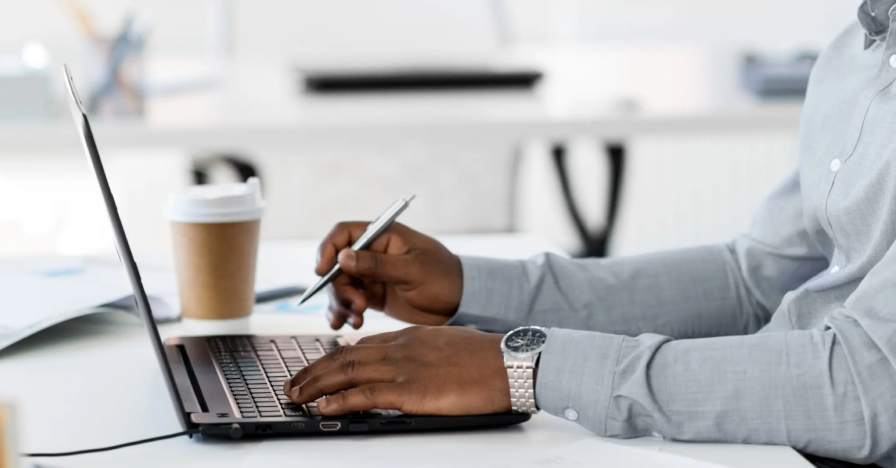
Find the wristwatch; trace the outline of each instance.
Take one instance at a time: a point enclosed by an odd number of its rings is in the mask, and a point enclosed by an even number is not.
[[[509,383],[511,407],[514,412],[534,414],[538,412],[535,398],[534,375],[538,358],[546,345],[547,337],[547,332],[543,327],[527,326],[513,329],[502,338],[501,345]]]

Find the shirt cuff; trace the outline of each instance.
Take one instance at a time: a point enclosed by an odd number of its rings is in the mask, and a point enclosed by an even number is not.
[[[535,397],[539,408],[549,413],[578,423],[599,435],[607,435],[607,414],[618,358],[624,337],[619,335],[553,328],[549,329],[545,348],[540,356],[537,373]]]
[[[448,325],[469,325],[491,331],[506,331],[527,323],[529,313],[526,300],[528,296],[524,262],[517,260],[503,260],[475,257],[460,256],[463,275],[463,290],[457,313],[449,320]]]

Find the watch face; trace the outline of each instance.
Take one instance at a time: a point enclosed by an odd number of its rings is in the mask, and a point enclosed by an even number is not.
[[[507,350],[513,353],[524,354],[539,351],[544,345],[547,339],[547,334],[543,329],[535,327],[525,327],[513,331],[505,337],[504,345]]]

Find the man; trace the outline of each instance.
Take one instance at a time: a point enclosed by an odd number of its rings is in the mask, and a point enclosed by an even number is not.
[[[361,233],[364,223],[339,224],[322,243],[317,273],[323,274],[338,260],[345,273],[332,286],[331,326],[362,326],[364,310],[371,308],[412,323],[425,325],[468,324],[501,331],[530,324],[550,327],[534,373],[534,399],[540,409],[578,423],[602,436],[633,437],[655,434],[677,440],[790,445],[807,453],[854,462],[896,466],[896,105],[896,0],[869,0],[859,7],[859,22],[843,32],[820,58],[812,76],[802,118],[799,170],[768,197],[749,232],[729,243],[619,259],[571,260],[547,254],[522,262],[457,257],[430,238],[397,224],[364,253],[345,250]],[[371,337],[328,356],[296,375],[285,389],[298,404],[325,396],[319,410],[328,415],[375,408],[396,408],[407,413],[470,414],[511,410],[510,386],[501,348],[502,336],[462,327],[416,327]]]

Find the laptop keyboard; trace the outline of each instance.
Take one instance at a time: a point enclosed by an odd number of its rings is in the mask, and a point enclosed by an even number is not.
[[[283,384],[298,371],[339,346],[335,336],[298,336],[268,337],[222,336],[209,339],[210,349],[221,370],[242,418],[313,416],[319,416],[316,402],[299,405],[293,404],[283,392]]]

